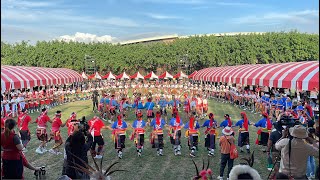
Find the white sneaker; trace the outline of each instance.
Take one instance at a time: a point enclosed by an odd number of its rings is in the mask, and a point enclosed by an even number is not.
[[[181,151],[179,151],[178,150],[177,155],[181,155]]]
[[[93,158],[100,159],[102,158],[102,155],[97,155]]]
[[[223,177],[219,176],[216,178],[219,180],[223,180]]]
[[[273,169],[271,168],[267,168],[268,171],[271,171]]]
[[[43,152],[39,147],[36,149],[36,153],[41,154],[43,154]]]
[[[46,148],[42,148],[42,152],[44,153],[48,151]]]
[[[56,155],[64,154],[62,152],[58,151],[57,150]]]
[[[119,150],[118,155],[119,159],[122,159],[122,152],[120,151]]]
[[[139,151],[138,153],[138,157],[141,157],[141,153]]]
[[[53,149],[50,149],[49,152],[53,154],[57,154],[56,153]]]
[[[23,153],[24,151],[24,153],[29,151],[24,147],[22,150]]]

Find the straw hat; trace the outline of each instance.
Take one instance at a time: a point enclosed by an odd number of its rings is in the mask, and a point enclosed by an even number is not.
[[[228,126],[226,127],[222,130],[222,133],[225,135],[231,135],[233,132],[231,128],[231,127]]]
[[[290,135],[297,138],[303,139],[308,137],[307,129],[304,126],[300,125],[295,125],[295,126],[290,128],[289,131]]]

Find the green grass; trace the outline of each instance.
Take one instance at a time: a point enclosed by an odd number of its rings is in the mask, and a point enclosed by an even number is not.
[[[173,150],[166,132],[165,139],[164,156],[160,157],[156,156],[156,150],[151,148],[149,141],[150,128],[148,128],[145,143],[145,147],[141,157],[137,158],[136,150],[133,142],[127,136],[123,159],[119,160],[116,153],[111,137],[111,130],[102,130],[105,141],[105,152],[103,165],[105,168],[115,161],[121,162],[113,168],[117,168],[129,170],[131,172],[120,172],[113,174],[113,179],[125,180],[140,179],[191,179],[195,174],[195,169],[189,156],[189,151],[186,137],[182,138],[182,156],[174,156]],[[28,152],[26,152],[27,159],[36,166],[47,165],[47,178],[51,179],[55,179],[61,176],[63,161],[63,155],[56,156],[49,153],[41,155],[34,153],[39,144],[35,134],[36,124],[30,124],[31,140],[28,146]],[[62,120],[66,120],[73,111],[77,113],[78,119],[85,115],[87,120],[91,118],[95,115],[92,111],[92,103],[89,99],[88,101],[79,101],[59,106],[49,110],[49,117],[53,117],[56,110],[62,110]],[[262,179],[266,179],[269,173],[266,168],[267,159],[266,154],[261,151],[261,148],[254,144],[256,137],[256,127],[249,127],[250,135],[251,151],[255,151],[255,162],[253,167],[260,173]],[[229,114],[234,122],[240,119],[240,115],[241,109],[235,107],[230,104],[221,103],[213,100],[209,100],[209,112],[213,112],[219,124],[224,119],[223,114]],[[206,149],[204,146],[204,128],[202,128],[200,138],[198,155],[194,160],[201,169],[202,159],[204,159],[206,163],[208,158]],[[218,176],[220,160],[219,147],[216,148],[216,157],[210,157],[210,167],[213,171],[214,177]],[[257,121],[262,118],[247,111],[248,118],[252,123]],[[25,179],[34,179],[33,172],[26,168],[24,172]],[[240,153],[240,157],[234,161],[234,166],[242,162],[241,158],[249,156],[247,153]],[[64,141],[67,137],[67,127],[61,129]],[[126,121],[130,123],[135,119],[132,111]],[[33,113],[31,115],[33,122],[40,113]],[[187,121],[183,112],[181,114],[184,123]],[[49,142],[47,149],[53,146],[53,142]],[[94,165],[90,156],[89,156],[90,165]],[[130,135],[133,130],[129,129],[127,134]],[[200,122],[202,126],[204,120]],[[181,131],[184,135],[185,130]],[[238,138],[238,134],[236,134],[236,139]]]

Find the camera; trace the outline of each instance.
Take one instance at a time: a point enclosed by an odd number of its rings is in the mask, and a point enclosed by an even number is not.
[[[83,133],[85,134],[83,135],[87,135],[88,132],[90,127],[87,122],[85,116],[84,116],[78,121],[80,122],[79,126],[79,130]]]
[[[301,124],[299,120],[300,119],[294,118],[291,116],[286,115],[282,115],[280,119],[279,124],[282,126],[286,126],[287,128],[294,127],[296,125],[297,125]]]
[[[46,173],[45,166],[42,166],[38,172],[37,169],[34,173],[34,174],[37,178],[39,176],[40,177],[45,175]]]

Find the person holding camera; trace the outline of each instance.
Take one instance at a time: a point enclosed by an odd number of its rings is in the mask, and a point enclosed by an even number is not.
[[[316,141],[308,137],[307,129],[301,125],[296,125],[293,127],[287,128],[282,132],[282,136],[279,140],[275,145],[275,148],[281,152],[280,168],[279,171],[280,173],[285,174],[289,177],[297,179],[306,179],[306,173],[307,165],[306,167],[307,161],[309,156],[319,157],[319,149],[309,144],[305,143],[304,139],[315,145]]]
[[[65,146],[66,155],[64,163],[62,175],[66,175],[71,178],[74,179],[89,179],[89,175],[80,171],[76,168],[74,167],[80,167],[87,168],[86,165],[88,162],[87,152],[89,151],[93,141],[93,138],[90,133],[84,131],[79,121],[75,120],[71,120],[73,127],[74,125],[73,133],[68,137],[66,141]]]

